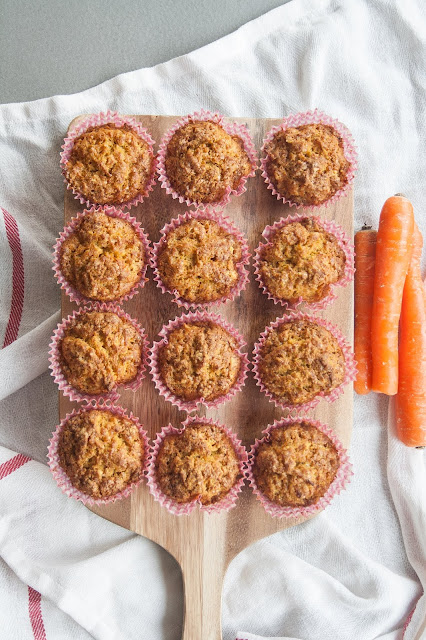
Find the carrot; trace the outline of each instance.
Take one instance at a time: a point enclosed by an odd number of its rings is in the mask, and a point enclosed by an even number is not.
[[[357,393],[363,395],[367,394],[371,391],[372,373],[371,340],[371,324],[374,281],[374,274],[377,232],[368,227],[364,227],[355,234],[355,277],[354,281],[355,297],[355,316],[354,345],[355,359],[357,363],[357,376],[354,383],[354,388]]]
[[[408,199],[398,194],[386,200],[381,212],[377,239],[371,334],[373,371],[372,376],[372,390],[390,395],[396,395],[398,388],[398,329],[404,283],[408,269],[410,259],[414,221],[413,208]]]
[[[400,322],[399,371],[399,379],[398,392],[396,396],[396,418],[397,436],[405,445],[413,447],[426,446],[426,314],[424,289],[421,274],[421,256],[423,244],[423,238],[415,223],[413,238],[413,246],[410,265],[404,286]]]

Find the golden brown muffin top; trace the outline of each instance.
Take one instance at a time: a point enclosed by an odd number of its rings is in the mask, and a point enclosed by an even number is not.
[[[338,452],[335,446],[328,436],[314,426],[306,422],[302,422],[278,427],[270,431],[269,440],[259,445],[253,467],[253,472],[258,489],[271,501],[279,505],[294,507],[311,505],[316,503],[327,491],[335,477],[340,464]]]
[[[227,394],[237,379],[241,366],[241,361],[236,342],[232,335],[219,325],[209,321],[188,322],[172,330],[168,335],[168,343],[161,347],[159,353],[159,366],[161,379],[171,392],[178,397],[186,401],[192,401],[202,399],[210,401]]]
[[[179,503],[186,503],[199,499],[202,504],[206,505],[218,502],[227,494],[234,485],[240,472],[238,459],[231,441],[225,432],[219,427],[200,423],[187,426],[181,434],[167,434],[160,447],[156,463],[156,473],[157,481],[163,493]]]
[[[236,237],[225,230],[216,222],[209,219],[192,219],[182,224],[167,234],[167,239],[158,257],[158,269],[163,282],[169,289],[177,291],[180,297],[190,302],[209,302],[217,300],[228,294],[237,281],[239,276],[236,266],[242,255],[241,245]]]
[[[285,322],[269,332],[260,350],[259,369],[261,379],[266,388],[279,399],[285,403],[295,405],[302,404],[310,401],[322,392],[328,394],[343,382],[345,374],[345,359],[337,340],[328,329],[312,321],[300,320]]]
[[[331,125],[317,124],[309,124],[278,131],[265,148],[267,156],[267,174],[278,192],[287,199],[298,204],[311,205],[318,205],[330,198],[347,183],[347,175],[350,164],[344,155],[343,140],[339,134]]]
[[[66,168],[66,178],[70,186],[94,203],[103,204],[118,204],[126,202],[145,192],[146,187],[151,173],[153,158],[148,145],[128,124],[117,128],[114,124],[105,124],[88,129],[75,139]]]
[[[108,498],[123,490],[130,484],[139,480],[142,474],[144,462],[144,446],[136,425],[130,420],[114,414],[106,410],[92,410],[75,415],[67,421],[59,435],[58,450],[60,465],[67,475],[75,488],[96,499]]]
[[[185,124],[174,133],[167,146],[165,161],[166,174],[174,190],[186,198],[203,203],[219,202],[225,194],[227,188],[237,189],[243,177],[248,175],[251,170],[251,165],[241,137],[230,135],[219,125],[211,121],[196,121]]]
[[[145,262],[144,250],[140,239],[130,223],[107,215],[100,210],[83,217],[75,229],[64,242],[62,246],[60,259],[61,268],[64,276],[71,285],[83,295],[89,298],[102,301],[109,301],[117,299],[127,294],[140,279]]]
[[[116,386],[133,380],[137,375],[142,359],[142,337],[129,321],[112,312],[91,311],[76,317],[66,329],[60,347],[62,372],[70,385],[83,393],[92,394],[101,394],[109,392]]]
[[[345,267],[346,257],[335,236],[328,232],[324,228],[311,218],[305,218],[300,221],[289,223],[276,231],[260,254],[259,269],[261,276],[266,287],[274,297],[292,302],[300,298],[308,302],[318,301],[327,296],[330,290],[330,284],[337,282],[343,275]]]

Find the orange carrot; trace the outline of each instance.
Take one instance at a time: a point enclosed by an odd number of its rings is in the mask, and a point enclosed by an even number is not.
[[[355,316],[354,345],[355,359],[357,363],[357,376],[354,383],[354,388],[357,393],[363,395],[367,394],[371,391],[372,373],[371,340],[371,324],[374,282],[374,274],[377,232],[368,227],[363,227],[363,229],[355,234],[355,277],[354,281],[355,299]]]
[[[397,436],[405,445],[413,447],[426,446],[426,314],[424,290],[421,274],[421,256],[423,244],[423,238],[415,223],[413,238],[413,246],[410,265],[406,279],[403,294],[400,322],[399,369],[399,379],[398,392],[396,396],[396,418]]]
[[[414,222],[413,208],[408,199],[398,194],[386,200],[381,212],[377,238],[371,336],[373,369],[372,380],[372,390],[390,395],[396,395],[398,388],[398,327],[401,308],[403,289],[410,260]]]

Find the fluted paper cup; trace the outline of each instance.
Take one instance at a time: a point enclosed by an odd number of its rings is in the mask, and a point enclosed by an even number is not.
[[[357,167],[357,153],[355,143],[352,135],[346,126],[340,122],[317,109],[308,112],[293,114],[283,119],[280,125],[272,127],[263,142],[262,148],[261,169],[263,178],[268,188],[277,199],[288,205],[298,208],[303,207],[308,211],[315,211],[322,207],[327,207],[347,194],[353,183]],[[321,124],[328,125],[334,128],[341,137],[343,141],[343,148],[344,154],[349,164],[346,184],[341,188],[327,200],[319,204],[306,205],[292,201],[279,192],[272,182],[268,174],[267,169],[268,158],[265,147],[274,137],[276,133],[294,127],[298,127],[307,124]]]
[[[347,452],[333,431],[326,425],[318,421],[309,419],[300,421],[315,427],[328,436],[336,448],[339,458],[340,463],[335,478],[323,496],[318,499],[315,503],[304,507],[281,506],[271,501],[261,492],[257,486],[253,471],[253,467],[256,455],[260,444],[269,441],[271,431],[277,428],[295,423],[297,421],[293,418],[284,418],[276,421],[262,432],[263,436],[261,439],[257,439],[250,449],[248,462],[246,467],[245,474],[252,489],[257,498],[261,503],[267,513],[274,517],[283,518],[291,518],[308,517],[316,514],[327,506],[335,496],[345,489],[353,474],[351,465]]]
[[[226,217],[220,211],[209,208],[203,211],[188,211],[164,226],[160,233],[162,234],[160,241],[155,244],[152,255],[152,266],[154,273],[154,279],[162,292],[171,294],[175,303],[179,306],[183,307],[188,310],[190,307],[207,309],[225,302],[234,300],[246,287],[249,277],[246,267],[249,263],[250,257],[247,241],[237,227]],[[182,297],[177,290],[172,290],[166,286],[161,277],[158,267],[158,259],[160,254],[167,242],[167,235],[183,224],[196,219],[201,220],[207,219],[214,221],[229,234],[234,236],[237,240],[241,247],[242,253],[240,260],[236,264],[236,269],[238,273],[238,280],[228,293],[213,301],[203,302],[191,302]]]
[[[197,508],[208,513],[212,513],[224,511],[228,511],[235,506],[244,483],[244,470],[248,460],[247,452],[245,448],[234,432],[222,425],[208,418],[196,416],[186,418],[181,428],[175,428],[170,424],[157,434],[156,438],[152,446],[147,469],[147,482],[151,493],[155,499],[171,513],[175,515],[189,515],[193,510]],[[240,476],[229,492],[218,502],[208,505],[204,505],[197,499],[188,503],[179,503],[163,493],[156,479],[156,462],[159,450],[166,436],[170,434],[181,434],[190,424],[206,424],[218,427],[227,435],[231,442],[239,461],[240,469]]]
[[[185,202],[189,206],[194,206],[201,209],[207,206],[213,206],[217,208],[223,208],[230,200],[231,196],[238,196],[246,191],[246,183],[249,178],[254,176],[257,168],[257,154],[254,145],[247,129],[244,125],[233,122],[229,123],[224,120],[224,116],[216,112],[212,112],[202,109],[201,111],[179,118],[175,124],[164,135],[159,148],[157,159],[158,172],[160,184],[172,198],[176,199],[181,203]],[[217,202],[204,203],[186,198],[175,190],[172,186],[166,172],[165,163],[167,148],[169,142],[176,131],[183,126],[194,121],[211,121],[219,125],[231,136],[238,136],[242,141],[251,165],[251,170],[248,175],[242,177],[237,189],[227,188],[223,197]]]
[[[117,218],[129,223],[133,228],[142,244],[144,255],[144,265],[141,272],[140,278],[125,295],[113,300],[108,301],[120,304],[130,299],[143,287],[147,281],[146,274],[147,268],[151,261],[151,252],[150,243],[147,235],[144,230],[138,222],[126,212],[115,209],[114,207],[105,206],[103,207],[93,207],[78,213],[62,231],[54,246],[53,265],[55,276],[59,284],[71,301],[81,304],[91,303],[97,299],[87,297],[80,293],[66,278],[63,273],[61,266],[61,255],[63,243],[78,227],[84,218],[96,212],[101,211],[110,217]]]
[[[68,496],[80,501],[89,506],[108,504],[128,497],[136,487],[142,483],[145,477],[145,471],[149,455],[149,444],[146,432],[132,412],[128,413],[122,408],[108,401],[101,403],[95,403],[94,406],[87,406],[74,410],[65,417],[56,428],[49,443],[48,452],[48,464],[51,472],[59,488]],[[71,418],[82,413],[85,413],[92,410],[96,410],[109,411],[115,415],[128,419],[135,424],[138,429],[140,437],[143,443],[144,451],[144,461],[140,477],[137,481],[133,482],[120,492],[106,498],[96,499],[73,486],[70,479],[60,464],[59,460],[58,445],[60,435],[64,427]]]
[[[117,129],[126,125],[133,129],[141,139],[147,143],[151,157],[151,170],[144,191],[129,201],[125,202],[107,203],[118,209],[123,210],[128,209],[141,203],[149,194],[152,190],[156,177],[156,170],[157,164],[153,149],[155,142],[147,130],[134,118],[120,115],[116,112],[108,111],[105,113],[101,113],[89,115],[77,124],[70,130],[65,138],[60,158],[60,163],[63,176],[68,189],[71,190],[75,198],[79,200],[83,205],[89,206],[102,204],[93,201],[79,191],[70,186],[66,177],[67,172],[66,167],[71,155],[72,150],[75,140],[86,131],[91,128],[109,124],[113,124]]]

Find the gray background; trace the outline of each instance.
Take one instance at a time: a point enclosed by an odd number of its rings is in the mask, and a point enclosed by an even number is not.
[[[231,32],[247,22],[288,1],[284,0],[150,0],[0,0],[0,103],[27,101],[59,94],[75,93],[94,86],[120,73],[155,65],[194,50]]]

